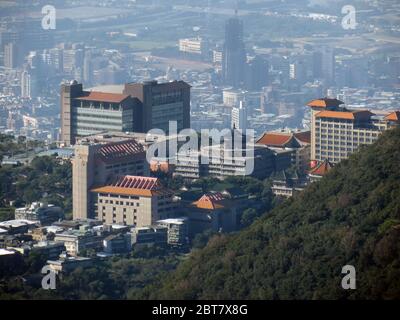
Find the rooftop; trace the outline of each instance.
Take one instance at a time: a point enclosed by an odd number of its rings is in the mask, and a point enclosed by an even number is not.
[[[330,171],[333,167],[333,166],[328,160],[324,160],[324,161],[320,163],[312,169],[310,170],[309,174],[312,175],[319,176],[323,176]]]
[[[105,161],[123,158],[138,154],[145,152],[144,151],[143,145],[142,145],[132,138],[131,140],[127,140],[118,142],[111,143],[103,145],[98,151],[101,159]]]
[[[361,110],[359,111],[322,111],[316,114],[317,119],[318,118],[334,118],[339,119],[354,120],[358,117],[364,115],[368,116],[369,117],[373,115],[374,114],[367,110]]]
[[[126,99],[129,98],[129,95],[122,94],[116,93],[110,93],[94,91],[89,91],[91,92],[85,92],[87,93],[83,96],[76,98],[77,100],[92,101],[104,102],[115,103],[120,103]]]
[[[133,176],[127,175],[118,177],[113,180],[105,186],[93,189],[92,192],[101,193],[106,193],[120,195],[143,196],[150,196],[166,194],[172,192],[167,189],[163,187],[158,178],[138,176]]]
[[[198,201],[192,203],[198,208],[203,209],[207,209],[212,210],[224,208],[224,202],[226,201],[222,194],[223,193],[217,192],[213,193],[207,193],[202,196]]]
[[[307,103],[307,106],[312,107],[324,108],[331,107],[337,107],[342,104],[344,104],[345,103],[337,99],[326,98],[326,97],[324,98],[316,99],[311,101]]]

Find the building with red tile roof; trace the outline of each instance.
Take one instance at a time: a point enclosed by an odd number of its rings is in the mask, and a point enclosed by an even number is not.
[[[90,191],[97,197],[97,218],[107,224],[118,224],[129,225],[139,227],[149,226],[155,223],[157,220],[169,218],[175,213],[177,203],[174,199],[174,193],[162,185],[159,179],[151,177],[135,176],[126,175],[116,177],[110,180],[106,185],[94,188]]]

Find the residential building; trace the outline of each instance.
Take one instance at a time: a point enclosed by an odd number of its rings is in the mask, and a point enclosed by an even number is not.
[[[86,268],[91,266],[93,262],[92,258],[74,256],[70,256],[66,253],[65,253],[60,256],[60,259],[56,260],[48,260],[47,263],[51,270],[55,271],[57,274],[60,273],[68,273],[74,270],[79,267],[82,268]]]
[[[33,202],[30,206],[22,208],[17,208],[15,211],[15,219],[23,219],[28,220],[39,221],[41,225],[49,225],[54,222],[64,218],[64,214],[62,209],[52,204],[47,204],[39,202]]]
[[[92,230],[85,230],[83,227],[79,230],[69,230],[65,232],[56,234],[54,240],[55,242],[59,242],[63,243],[68,253],[73,256],[78,256],[84,250],[91,249],[96,251],[100,251],[103,247],[103,240],[106,235],[100,232],[96,232]]]
[[[145,227],[136,227],[132,229],[132,245],[147,245],[151,244],[162,245],[166,245],[168,240],[168,231],[167,227],[161,226],[149,226]]]
[[[240,101],[239,105],[237,108],[236,106],[232,108],[231,119],[231,128],[234,129],[242,130],[243,134],[247,128],[247,112],[243,102],[244,101]]]
[[[288,198],[293,196],[294,193],[301,191],[306,187],[308,182],[305,175],[302,175],[295,171],[295,172],[291,173],[283,171],[281,171],[274,174],[272,178],[273,183],[271,188],[274,195]]]
[[[131,176],[126,175],[110,179],[109,183],[91,190],[97,200],[97,206],[96,210],[98,220],[103,221],[103,223],[110,224],[114,223],[141,227],[153,225],[158,220],[171,217],[176,211],[177,207],[177,203],[174,199],[174,195],[172,191],[162,186],[158,178]]]
[[[324,98],[310,101],[307,105],[311,108],[311,160],[322,161],[326,159],[335,164],[346,158],[351,154],[357,150],[360,145],[370,144],[374,143],[382,132],[400,124],[400,111],[381,111],[359,110],[352,110],[339,106],[344,103],[336,99]]]
[[[198,55],[206,55],[208,50],[208,47],[206,41],[200,37],[195,38],[179,39],[179,51],[185,54]]]
[[[131,251],[132,248],[131,235],[130,233],[126,233],[122,234],[115,234],[107,236],[103,241],[104,252],[107,254],[112,254],[125,253]]]
[[[63,243],[59,242],[51,241],[41,241],[33,245],[31,251],[33,252],[37,252],[43,255],[49,259],[57,259],[62,252],[65,251],[65,247]]]
[[[180,246],[187,245],[189,241],[189,223],[188,218],[185,217],[181,218],[173,218],[161,220],[157,221],[157,225],[166,227],[168,231],[168,235],[167,242],[169,245],[176,246]]]

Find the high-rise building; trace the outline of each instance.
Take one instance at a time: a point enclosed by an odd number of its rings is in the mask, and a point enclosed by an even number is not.
[[[18,48],[16,44],[11,42],[11,43],[6,44],[4,47],[4,67],[13,69],[17,67],[19,62],[18,60],[19,57]]]
[[[109,93],[90,91],[83,91],[82,85],[74,81],[69,84],[63,84],[61,87],[61,129],[62,141],[67,145],[74,144],[77,137],[89,135],[105,131],[132,132],[141,125],[140,120],[137,120],[139,115],[138,102],[128,95],[124,94]]]
[[[129,83],[121,87],[120,93],[108,93],[97,91],[84,91],[82,85],[75,81],[61,86],[61,129],[62,141],[67,145],[75,143],[77,137],[84,136],[106,131],[127,132],[147,132],[152,129],[160,129],[167,133],[169,132],[169,121],[176,121],[178,133],[181,129],[190,128],[190,85],[183,81],[175,81],[164,83],[153,81],[142,83]]]
[[[335,77],[335,57],[334,50],[333,48],[328,46],[324,46],[321,51],[321,66],[322,76],[325,80],[327,85],[331,85],[334,83]]]
[[[395,111],[391,112],[387,111],[351,110],[344,107],[339,107],[344,103],[336,99],[323,98],[321,99],[313,100],[307,104],[311,109],[311,161],[315,161],[320,162],[326,160],[334,164],[339,162],[344,159],[357,150],[360,145],[371,144],[375,142],[383,131],[400,124],[400,111]]]
[[[24,98],[31,98],[31,77],[29,73],[26,70],[21,73],[21,97]]]
[[[259,91],[268,84],[268,72],[269,66],[267,61],[260,56],[256,56],[253,60],[251,60],[247,66],[246,71],[246,89],[253,91]]]
[[[96,207],[97,201],[90,190],[97,186],[103,186],[112,178],[121,175],[126,175],[145,176],[149,174],[149,166],[146,160],[146,153],[142,145],[133,139],[129,139],[116,141],[111,138],[108,142],[106,137],[103,141],[99,141],[94,138],[94,140],[88,141],[84,139],[80,143],[75,145],[75,147],[72,170],[73,176],[73,186],[72,190],[73,204],[73,219],[82,219],[93,218],[97,212]]]
[[[179,51],[185,54],[204,56],[208,53],[208,46],[206,41],[200,37],[196,37],[198,38],[180,39],[179,42]]]
[[[190,85],[183,81],[175,81],[164,83],[159,83],[155,80],[142,83],[130,83],[126,84],[122,94],[129,95],[140,102],[140,114],[138,119],[141,119],[138,124],[141,128],[135,129],[141,132],[147,132],[152,129],[160,129],[167,133],[169,132],[169,121],[176,121],[178,133],[181,129],[190,128]]]
[[[238,107],[234,107],[232,108],[231,119],[231,128],[234,129],[243,130],[243,134],[247,128],[247,112],[243,102],[241,100]]]
[[[225,27],[225,39],[223,51],[222,72],[224,84],[237,88],[241,86],[244,80],[244,74],[246,62],[246,54],[245,47],[243,39],[243,22],[236,16],[227,20]]]

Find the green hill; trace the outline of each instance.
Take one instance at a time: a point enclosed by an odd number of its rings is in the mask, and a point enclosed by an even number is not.
[[[304,192],[278,206],[242,232],[231,236],[222,235],[212,238],[204,249],[198,251],[185,261],[160,285],[145,288],[145,298],[196,299],[372,299],[380,298],[387,299],[400,298],[400,128],[384,133],[376,144],[362,149],[340,164],[319,182],[313,184]],[[343,265],[354,265],[356,269],[357,290],[344,290],[341,286]]]

